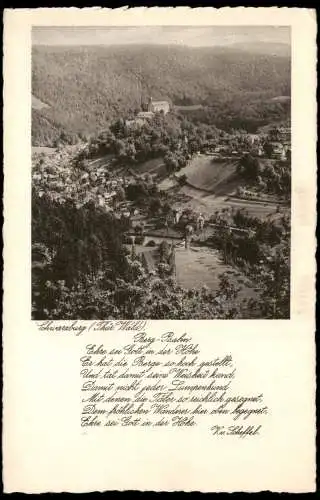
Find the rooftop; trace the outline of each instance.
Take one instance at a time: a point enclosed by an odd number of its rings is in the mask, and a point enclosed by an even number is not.
[[[167,101],[152,101],[152,104],[157,104],[157,105],[161,104],[166,105],[170,103]]]
[[[137,114],[137,118],[152,118],[154,114],[152,113],[154,112],[146,111],[142,111]]]

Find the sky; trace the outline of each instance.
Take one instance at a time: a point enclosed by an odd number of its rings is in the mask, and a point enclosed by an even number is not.
[[[108,45],[131,44],[174,44],[198,47],[207,47],[231,45],[237,43],[249,43],[266,42],[290,44],[290,28],[284,26],[278,27],[272,26],[168,26],[119,26],[115,27],[33,27],[32,34],[32,44],[37,45]]]

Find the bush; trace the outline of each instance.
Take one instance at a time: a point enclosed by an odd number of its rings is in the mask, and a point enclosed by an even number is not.
[[[178,181],[180,185],[183,185],[187,182],[187,178],[186,174],[184,174],[180,176],[178,180]]]
[[[142,245],[144,241],[144,237],[142,236],[136,236],[135,239],[135,244],[140,245]]]
[[[158,246],[157,245],[154,240],[152,240],[148,242],[147,246],[154,247]]]

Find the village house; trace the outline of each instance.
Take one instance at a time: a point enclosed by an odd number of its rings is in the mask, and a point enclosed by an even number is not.
[[[284,146],[285,153],[287,154],[287,153],[291,154],[291,144],[285,143]]]
[[[136,126],[141,127],[146,123],[146,119],[145,118],[137,117],[138,118],[127,120],[125,121],[125,125],[128,129],[136,127]]]
[[[181,210],[177,209],[175,210],[174,211],[174,223],[177,224],[179,223],[180,218],[182,214],[181,215]]]
[[[247,140],[250,145],[254,145],[256,143],[260,141],[260,136],[257,134],[248,134],[247,136]]]
[[[270,143],[273,149],[272,153],[272,157],[278,159],[285,159],[286,157],[286,153],[282,143],[278,142],[272,142]]]
[[[289,127],[281,127],[279,130],[280,137],[282,142],[291,142],[291,128]]]
[[[230,147],[227,145],[219,145],[214,148],[214,153],[219,154],[230,154],[231,152]]]
[[[201,230],[202,231],[204,227],[204,218],[200,212],[199,218],[198,216],[196,223],[197,230]]]
[[[149,111],[142,111],[137,114],[137,119],[148,120],[152,119],[154,114],[153,112]]]
[[[110,200],[116,196],[116,192],[115,191],[111,191],[113,192],[107,193],[105,194],[104,197],[106,201],[109,200]]]
[[[258,156],[262,156],[264,155],[264,151],[263,148],[259,147],[258,146],[257,151]]]

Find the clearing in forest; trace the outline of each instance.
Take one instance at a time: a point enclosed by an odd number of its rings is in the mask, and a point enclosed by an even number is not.
[[[43,102],[39,99],[32,95],[32,109],[40,110],[46,108],[48,108],[51,107],[47,104]]]
[[[138,164],[132,166],[132,170],[136,172],[138,174],[162,174],[166,173],[166,168],[163,162],[163,158],[161,157],[159,158],[154,158]]]
[[[234,189],[234,185],[236,173],[237,161],[232,159],[219,160],[208,155],[197,155],[190,161],[188,165],[179,171],[178,176],[186,175],[187,183],[194,188],[221,195],[230,193]],[[238,179],[235,183],[239,183]]]
[[[177,248],[175,253],[176,275],[176,279],[179,285],[186,289],[199,289],[206,285],[210,290],[217,291],[219,287],[219,276],[225,272],[231,281],[235,286],[240,288],[239,295],[239,299],[255,297],[260,290],[254,288],[254,284],[239,271],[231,266],[223,263],[219,251],[208,247],[192,247],[188,249],[182,248]]]

